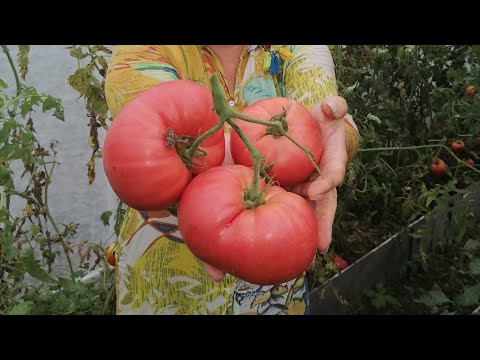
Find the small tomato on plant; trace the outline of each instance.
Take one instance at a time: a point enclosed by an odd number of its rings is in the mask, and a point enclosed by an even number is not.
[[[117,244],[115,243],[113,243],[107,248],[106,253],[106,259],[108,263],[112,266],[115,266],[116,262],[116,250]]]
[[[468,87],[467,85],[466,91],[466,95],[469,96],[473,96],[475,94],[476,90],[474,86],[473,85],[469,85]]]
[[[467,180],[462,176],[460,176],[457,180],[457,184],[459,188],[463,189],[466,188],[469,184]]]
[[[430,169],[430,173],[434,176],[441,178],[441,177],[445,176],[447,168],[446,164],[445,163],[442,159],[438,158],[431,164]]]
[[[333,260],[334,263],[336,264],[340,271],[344,270],[347,266],[348,268],[348,262],[346,260],[339,256],[335,256]]]
[[[464,150],[465,148],[465,144],[462,140],[458,139],[452,143],[450,147],[451,149],[454,153],[458,153]]]

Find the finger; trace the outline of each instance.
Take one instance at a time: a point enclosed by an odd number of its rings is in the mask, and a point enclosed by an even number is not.
[[[312,183],[313,182],[306,182],[304,183],[298,184],[291,187],[289,191],[290,191],[304,197],[307,197],[308,195],[308,191]]]
[[[315,215],[317,220],[318,230],[318,250],[323,254],[327,253],[327,252],[332,240],[332,233],[333,223],[337,206],[337,192],[335,188],[329,192],[323,195],[316,201],[315,208]]]
[[[348,106],[346,101],[343,97],[337,96],[330,96],[320,103],[320,107],[326,119],[335,120],[342,119],[346,115],[348,110]]]
[[[226,273],[206,263],[204,263],[204,267],[208,275],[216,282],[220,282],[224,278],[225,274]]]
[[[284,189],[291,192],[298,194],[304,197],[308,197],[308,190],[313,181],[319,177],[319,173],[315,170],[307,179],[304,183],[296,184],[297,185],[284,186]]]
[[[343,181],[345,176],[348,158],[345,143],[345,132],[342,124],[331,132],[329,137],[324,140],[324,150],[319,163],[319,166],[322,171],[322,175],[312,182],[308,189],[307,195],[310,199],[315,200],[321,195],[340,185]]]

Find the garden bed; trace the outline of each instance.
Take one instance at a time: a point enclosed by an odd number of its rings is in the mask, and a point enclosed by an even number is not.
[[[433,284],[436,280],[440,282],[445,281],[444,276],[450,276],[450,283],[458,282],[448,293],[452,296],[458,296],[457,301],[461,298],[460,293],[454,294],[461,286],[466,289],[474,285],[472,277],[476,276],[475,263],[471,264],[476,255],[466,244],[470,246],[480,240],[470,236],[480,226],[469,215],[480,220],[480,197],[479,184],[477,183],[466,189],[465,193],[457,194],[446,201],[447,206],[442,206],[411,224],[406,231],[402,231],[391,237],[353,263],[340,273],[335,275],[311,292],[311,314],[330,314],[369,313],[373,312],[371,305],[372,299],[377,298],[376,302],[391,302],[391,307],[379,306],[386,311],[409,312],[420,311],[419,307],[401,306],[402,301],[393,295],[396,289],[403,294],[404,300],[408,298],[412,299],[412,294],[404,291],[407,286],[404,282],[407,278],[402,278],[402,271],[407,263],[413,269],[421,263],[423,272],[416,272],[418,276],[415,280],[418,285],[416,295],[425,287],[431,287],[426,291],[435,291],[424,296],[424,302],[428,301],[427,297],[432,294],[440,295]],[[387,282],[392,285],[386,289],[380,285],[375,291],[365,294],[365,291],[375,286]],[[454,267],[446,261],[440,261],[447,256],[455,261]],[[438,245],[447,244],[438,252]],[[473,311],[467,305],[464,311]],[[473,273],[466,271],[473,266]],[[437,302],[447,300],[438,298]],[[357,307],[351,305],[357,303]]]

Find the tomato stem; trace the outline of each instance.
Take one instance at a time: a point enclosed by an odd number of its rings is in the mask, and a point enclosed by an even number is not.
[[[237,118],[249,122],[259,124],[267,126],[268,129],[275,128],[276,133],[286,137],[288,139],[298,147],[305,153],[307,157],[312,163],[319,175],[322,175],[321,171],[316,162],[312,153],[306,148],[300,144],[285,131],[284,128],[285,125],[283,124],[282,120],[270,121],[266,121],[253,118],[244,115],[230,108],[228,109],[229,117],[233,118]],[[272,119],[276,119],[277,114]]]
[[[215,126],[204,133],[195,140],[189,148],[185,150],[185,157],[188,158],[192,159],[196,156],[198,148],[199,148],[201,143],[207,138],[215,133],[223,127],[225,121],[224,119],[220,119],[220,120]]]
[[[20,93],[21,89],[21,85],[18,73],[15,66],[12,58],[8,48],[6,45],[1,45],[2,49],[4,52],[7,58],[13,72],[15,78],[16,86],[16,95],[18,96]]]
[[[227,118],[226,122],[231,126],[234,131],[236,131],[239,136],[245,144],[249,151],[251,155],[253,160],[253,164],[254,174],[252,186],[246,194],[245,198],[245,202],[248,208],[255,208],[260,205],[264,203],[264,200],[260,193],[259,188],[259,181],[261,169],[265,163],[265,159],[263,155],[259,152],[249,140],[234,120],[230,118]]]
[[[249,140],[237,124],[233,119],[239,115],[236,111],[234,111],[228,103],[221,85],[216,74],[213,74],[211,78],[211,83],[214,109],[220,117],[220,120],[217,126],[222,126],[225,122],[229,124],[232,129],[236,132],[245,144],[251,155],[253,160],[254,175],[252,185],[245,195],[245,206],[248,208],[255,208],[264,203],[264,199],[259,189],[259,182],[260,174],[266,160],[264,157]],[[279,122],[280,126],[282,126],[280,120]]]

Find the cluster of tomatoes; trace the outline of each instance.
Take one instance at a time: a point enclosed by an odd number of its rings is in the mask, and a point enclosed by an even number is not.
[[[318,231],[314,210],[305,198],[284,189],[308,179],[315,170],[313,163],[300,148],[272,127],[235,119],[245,139],[231,129],[230,146],[233,164],[224,164],[227,141],[223,128],[219,127],[197,147],[196,139],[219,124],[219,116],[213,109],[213,97],[208,89],[188,80],[177,80],[162,83],[144,92],[128,103],[116,116],[106,135],[103,150],[104,169],[109,183],[118,197],[129,206],[138,210],[155,211],[167,209],[176,204],[179,228],[186,245],[201,260],[227,273],[256,284],[277,284],[291,280],[301,275],[311,264],[317,249]],[[307,109],[299,103],[285,98],[278,97],[258,101],[245,109],[241,114],[263,121],[280,121],[288,134],[312,153],[314,160],[318,163],[322,153],[320,126]],[[246,145],[245,137],[265,159],[265,175],[259,179],[257,192],[255,186],[252,154]]]
[[[464,162],[470,166],[474,166],[475,162],[466,150],[466,146],[464,141],[460,139],[457,139],[450,143],[450,147],[451,151],[461,158]],[[437,178],[442,178],[446,176],[448,167],[444,160],[440,158],[436,158],[430,166],[430,171],[431,175]],[[468,182],[466,180],[463,176],[459,176],[457,180],[458,180],[458,186],[462,188],[468,186]],[[476,137],[476,146],[480,146],[480,135]]]
[[[471,166],[475,166],[475,162],[471,155],[467,151],[465,142],[460,139],[456,139],[450,143],[450,148],[453,153],[458,155],[467,164]],[[440,158],[436,158],[430,166],[430,174],[437,178],[444,178],[447,174],[448,167],[444,160]],[[475,95],[479,96],[477,89],[472,85],[468,85],[465,90],[465,95],[468,97],[474,97]],[[459,176],[457,180],[458,180],[458,186],[462,188],[468,186],[468,182],[466,180],[463,176]],[[475,137],[475,147],[480,148],[480,134]]]

